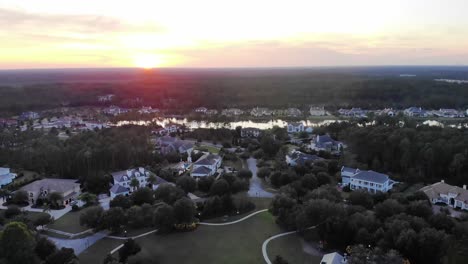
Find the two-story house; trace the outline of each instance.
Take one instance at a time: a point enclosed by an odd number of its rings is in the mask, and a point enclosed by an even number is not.
[[[110,189],[111,200],[118,195],[128,195],[137,189],[143,187],[149,187],[155,189],[162,183],[167,182],[150,171],[149,171],[142,167],[131,169],[122,171],[110,173],[113,179],[113,185]],[[156,178],[156,182],[153,183],[152,186],[148,186],[151,184],[147,181],[152,174]],[[132,186],[132,182],[135,178],[138,183],[138,186]]]
[[[335,140],[328,135],[318,135],[313,139],[312,140],[310,146],[311,149],[318,151],[323,150],[323,151],[332,152],[339,152],[341,151],[343,147],[343,143],[339,141]]]
[[[220,168],[222,160],[222,157],[218,155],[213,154],[209,154],[203,157],[202,157],[194,163],[193,163],[191,175],[193,177],[205,177],[210,176],[215,174],[218,168]]]
[[[287,132],[290,133],[297,133],[305,131],[305,127],[303,123],[301,122],[297,122],[299,123],[288,123],[287,126]]]
[[[468,210],[468,192],[466,184],[461,187],[450,185],[441,180],[441,181],[428,186],[425,186],[419,190],[423,191],[433,204],[439,203],[443,203],[454,208],[459,208],[464,210]]]
[[[367,191],[371,193],[383,192],[387,192],[392,189],[397,182],[392,180],[388,175],[380,173],[370,170],[366,171],[362,171],[358,169],[354,169],[346,167],[343,167],[341,173],[343,186],[349,185],[351,190],[363,190]],[[353,169],[355,173],[353,175]]]

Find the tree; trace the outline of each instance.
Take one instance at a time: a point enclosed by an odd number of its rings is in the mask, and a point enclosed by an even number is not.
[[[229,192],[230,187],[228,182],[224,179],[219,179],[214,182],[210,189],[210,194],[213,195],[222,195],[228,192]]]
[[[152,204],[153,204],[154,200],[154,194],[152,190],[146,187],[144,187],[138,189],[131,194],[131,198],[134,204],[137,205],[141,205],[145,203]]]
[[[274,260],[273,263],[274,264],[288,264],[288,262],[281,257],[282,256],[277,255]]]
[[[59,203],[63,201],[64,198],[62,194],[58,192],[52,192],[48,194],[48,199],[50,202],[52,206],[52,208],[58,208],[60,207]]]
[[[78,263],[76,255],[74,254],[74,250],[71,248],[61,248],[60,250],[56,251],[47,257],[45,264],[76,264]]]
[[[128,196],[120,195],[115,196],[110,202],[110,207],[120,207],[124,209],[127,209],[131,207],[133,202]]]
[[[14,192],[11,198],[10,203],[18,205],[23,206],[28,204],[28,201],[29,197],[27,192],[22,190],[17,190],[19,191]]]
[[[371,195],[368,192],[364,191],[357,190],[350,193],[348,200],[352,205],[359,205],[364,207],[367,209],[371,209],[373,206],[373,199]]]
[[[399,203],[396,200],[392,199],[388,199],[381,203],[376,205],[375,208],[375,213],[378,218],[383,219],[400,213],[404,211],[404,206]]]
[[[102,228],[107,229],[113,232],[117,232],[120,231],[121,227],[122,226],[127,224],[127,219],[125,215],[125,213],[122,208],[118,207],[113,207],[108,210],[104,212],[101,218],[101,224]]]
[[[261,149],[262,149],[265,154],[266,155],[270,157],[274,157],[279,150],[280,149],[280,145],[270,136],[268,135],[266,135],[262,137],[260,144]]]
[[[158,188],[156,189],[154,193],[156,200],[160,200],[166,203],[171,205],[177,200],[185,196],[185,194],[183,190],[173,185],[168,183],[163,183],[165,184],[160,184]]]
[[[144,218],[142,209],[140,206],[134,205],[126,211],[126,212],[128,223],[129,226],[135,228],[140,228],[146,225],[145,224],[143,217]]]
[[[181,177],[176,181],[176,185],[187,193],[195,191],[196,187],[196,183],[195,179],[188,175],[186,175]]]
[[[196,209],[193,202],[189,199],[184,197],[175,202],[174,205],[174,215],[177,222],[178,223],[191,223],[193,220],[195,215]]]
[[[8,206],[4,213],[5,218],[11,218],[21,214],[21,210],[18,206],[14,205],[10,205],[12,206]]]
[[[119,264],[119,261],[110,254],[107,254],[106,258],[103,260],[103,264]]]
[[[45,237],[39,237],[37,240],[35,248],[35,252],[38,257],[42,260],[44,260],[49,256],[54,253],[57,249],[54,243]]]
[[[86,193],[82,193],[78,198],[80,200],[84,202],[86,207],[94,205],[98,203],[98,200],[96,195],[88,192],[84,192]]]
[[[131,239],[126,240],[126,241],[121,249],[119,249],[119,260],[121,263],[125,263],[129,257],[136,254],[141,251],[141,247],[132,239]]]
[[[134,178],[132,178],[129,185],[133,188],[131,189],[135,191],[136,189],[137,191],[137,187],[138,189],[140,183],[139,183],[138,179]]]
[[[34,252],[35,244],[34,238],[29,230],[25,224],[20,222],[10,222],[5,226],[3,230],[0,234],[0,259],[5,259],[6,263],[25,264],[32,264],[37,263],[36,257]]]
[[[250,170],[244,169],[242,169],[237,172],[237,177],[238,177],[242,179],[248,179],[252,178],[252,172]]]
[[[80,225],[86,226],[91,228],[95,228],[95,229],[99,227],[104,210],[101,206],[92,206],[83,210],[80,215]]]
[[[270,175],[270,169],[266,167],[261,167],[257,172],[257,177],[263,179],[268,178]]]
[[[52,222],[52,218],[49,214],[45,213],[41,213],[34,219],[33,223],[35,226],[39,226],[43,227],[43,226]]]
[[[153,215],[153,222],[154,226],[164,233],[164,232],[168,232],[172,230],[176,221],[173,207],[165,203],[156,208]]]
[[[198,184],[198,189],[203,192],[209,192],[210,189],[215,180],[214,177],[210,176],[208,177],[203,177],[199,179]]]

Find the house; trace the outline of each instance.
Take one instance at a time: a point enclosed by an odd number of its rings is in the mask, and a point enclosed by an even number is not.
[[[40,117],[39,113],[30,111],[26,112],[24,112],[20,115],[19,119],[24,121],[25,120],[32,120],[40,118]]]
[[[192,142],[183,140],[180,140],[174,137],[167,136],[163,136],[163,137],[157,139],[157,144],[162,154],[167,154],[172,152],[176,152],[181,154],[186,153],[190,156],[190,155],[193,150],[194,146]]]
[[[382,116],[384,115],[388,116],[393,117],[396,115],[396,111],[395,111],[391,108],[385,108],[385,109],[378,111],[377,110],[377,114]]]
[[[114,105],[107,108],[103,109],[103,113],[107,115],[116,116],[125,113],[129,112],[129,110],[124,108],[119,108],[121,107],[115,106]]]
[[[228,108],[230,109],[226,109],[222,110],[221,114],[227,116],[238,116],[244,114],[244,111],[240,109],[236,108]]]
[[[197,114],[198,113],[205,114],[208,110],[206,107],[199,107],[194,110]]]
[[[98,96],[98,101],[101,102],[109,102],[113,100],[111,99],[113,99],[115,95],[111,94],[107,94],[107,95]]]
[[[71,179],[64,179],[47,178],[39,180],[30,183],[20,188],[20,190],[26,191],[29,197],[29,201],[33,204],[37,201],[38,198],[45,198],[51,193],[55,192],[60,193],[63,197],[63,204],[66,205],[73,201],[79,196],[81,192],[79,183],[77,183],[77,180]]]
[[[118,195],[124,195],[124,196],[128,195],[132,192],[139,188],[144,187],[151,187],[153,190],[158,188],[159,184],[167,182],[165,180],[155,175],[151,172],[142,167],[131,169],[122,171],[111,173],[113,180],[113,185],[110,189],[110,193],[111,199],[115,198]],[[151,175],[152,175],[154,175],[157,181],[150,186],[148,180]],[[132,187],[131,185],[133,179],[136,179],[138,182],[138,187]]]
[[[301,122],[297,122],[299,123],[288,123],[287,126],[287,132],[290,133],[296,133],[303,132],[305,128],[303,123]]]
[[[311,142],[310,148],[314,150],[318,151],[322,150],[323,151],[338,153],[342,150],[343,146],[343,143],[335,140],[328,135],[317,135]]]
[[[218,110],[214,109],[208,109],[205,113],[205,114],[210,116],[215,115],[219,114],[218,113]]]
[[[158,113],[160,110],[156,108],[153,109],[151,106],[147,107],[144,106],[142,107],[138,110],[139,115],[140,114],[145,114]]]
[[[257,108],[253,108],[250,113],[251,115],[256,117],[265,116],[271,116],[273,113],[274,112],[268,109],[269,108],[265,108],[255,107]]]
[[[325,254],[320,262],[320,264],[345,264],[347,263],[347,259],[338,253],[336,252],[332,252],[334,253]]]
[[[11,173],[10,170],[10,168],[6,168],[0,167],[0,188],[1,188],[6,185],[10,184],[17,175],[15,173]]]
[[[262,130],[261,130],[257,128],[242,128],[241,131],[241,137],[246,138],[246,137],[253,138],[257,138],[262,134]]]
[[[311,116],[324,116],[326,115],[326,111],[325,111],[324,107],[317,107],[311,106],[309,110]]]
[[[404,110],[404,115],[411,117],[427,117],[427,113],[426,110],[425,110],[420,107],[411,107]]]
[[[302,111],[297,108],[289,108],[285,111],[287,116],[292,117],[298,117],[302,115]]]
[[[16,126],[18,125],[18,121],[14,119],[8,119],[0,118],[0,127],[11,127]]]
[[[376,172],[371,170],[365,171],[360,170],[347,167],[342,167],[341,173],[342,181],[342,186],[349,186],[351,190],[363,190],[367,191],[371,193],[383,192],[387,192],[392,189],[397,182],[390,179],[388,175]]]
[[[442,179],[441,181],[425,187],[419,189],[426,194],[426,195],[433,204],[439,203],[443,203],[454,208],[460,208],[458,209],[468,210],[468,192],[466,184],[461,187],[455,186],[447,184]]]
[[[460,111],[453,109],[442,109],[442,108],[437,111],[434,111],[434,115],[438,116],[439,117],[453,118],[464,117],[464,113]]]
[[[291,154],[286,155],[286,162],[289,166],[306,165],[306,164],[315,162],[321,160],[323,160],[323,158],[316,156],[318,155],[313,155],[300,152],[300,151],[295,150],[290,153]]]
[[[212,154],[208,154],[203,157],[202,157],[194,163],[193,163],[191,175],[193,177],[205,177],[210,176],[215,174],[218,168],[220,168],[222,160],[222,157],[218,155]]]
[[[353,176],[359,172],[361,171],[358,169],[342,166],[341,170],[342,186],[349,185],[352,176]]]
[[[349,109],[340,109],[339,108],[338,113],[343,116],[354,117],[366,117],[366,111],[361,109],[362,108],[353,108]]]

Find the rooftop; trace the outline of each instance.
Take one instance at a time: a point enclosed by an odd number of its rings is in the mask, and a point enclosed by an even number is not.
[[[354,175],[353,178],[355,179],[373,182],[382,184],[389,180],[389,176],[385,174],[380,173],[370,170],[368,171],[361,171]]]
[[[61,192],[61,193],[70,191],[71,190],[80,185],[77,181],[78,180],[70,179],[56,179],[48,178],[46,179],[38,180],[28,184],[22,187],[21,190],[27,191],[30,192],[37,192],[43,189],[49,190],[51,192]]]

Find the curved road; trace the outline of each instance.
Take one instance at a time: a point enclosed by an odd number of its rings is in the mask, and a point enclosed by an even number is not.
[[[261,179],[257,177],[257,160],[253,158],[248,158],[247,161],[248,168],[252,173],[252,178],[251,180],[249,189],[248,194],[250,197],[254,197],[273,198],[274,194],[263,189],[261,181],[263,181]]]

